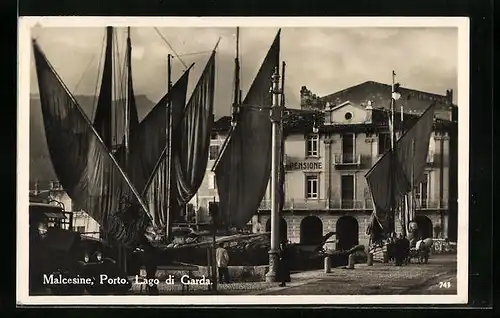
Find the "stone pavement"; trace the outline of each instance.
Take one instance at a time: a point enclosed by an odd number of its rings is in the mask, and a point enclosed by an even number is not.
[[[291,282],[284,287],[279,287],[278,283],[256,282],[236,282],[228,284],[219,284],[215,294],[226,295],[324,295],[359,295],[392,294],[456,294],[456,255],[432,255],[428,264],[410,264],[405,266],[397,267],[391,264],[374,263],[373,267],[365,264],[356,264],[355,269],[351,270],[341,268],[332,268],[332,272],[327,274],[322,270],[317,270],[294,273],[291,276]],[[183,295],[182,286],[179,282],[173,285],[159,284],[160,294],[172,294]],[[207,286],[192,285],[188,294],[195,295],[203,295],[214,294]],[[141,293],[140,286],[134,284],[129,293],[136,294]]]
[[[326,274],[321,271],[304,272],[296,275],[296,279],[309,279],[310,281],[297,287],[292,286],[279,290],[268,289],[259,294],[300,295],[356,295],[411,294],[456,294],[456,255],[434,255],[429,260],[429,264],[410,264],[399,267],[390,264],[374,263],[373,267],[365,264],[357,264],[354,270],[339,268],[334,268],[331,273]]]

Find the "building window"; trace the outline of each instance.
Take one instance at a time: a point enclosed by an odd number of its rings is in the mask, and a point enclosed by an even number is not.
[[[309,199],[318,199],[319,197],[319,177],[316,175],[310,175],[306,176],[306,198]]]
[[[379,133],[378,138],[378,154],[383,154],[388,151],[389,151],[391,146],[391,142],[390,133]]]
[[[435,147],[435,140],[434,136],[431,136],[429,144],[429,150],[428,154],[427,161],[428,162],[432,163],[434,161]]]
[[[355,143],[355,135],[353,134],[343,134],[342,137],[342,163],[354,163]]]
[[[85,233],[86,231],[86,230],[85,226],[76,226],[76,232],[81,233]]]
[[[219,146],[217,145],[210,145],[209,150],[209,160],[216,160],[219,154]]]
[[[355,196],[355,176],[353,175],[342,175],[341,178],[341,201],[342,209],[351,209],[355,208],[354,202]]]
[[[417,207],[423,208],[427,208],[428,206],[429,183],[429,175],[425,173],[422,181],[419,186],[418,185],[415,189],[415,200],[417,204]]]
[[[307,137],[306,142],[306,156],[318,156],[319,154],[319,137],[316,133],[315,135],[311,135]]]
[[[211,174],[208,174],[208,189],[216,189],[216,179],[214,174],[213,173],[209,173]]]

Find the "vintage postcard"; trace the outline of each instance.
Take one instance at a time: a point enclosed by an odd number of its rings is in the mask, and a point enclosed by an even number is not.
[[[468,296],[469,20],[464,18],[232,18],[22,17],[19,21],[19,59],[17,231],[17,305],[110,305],[365,304],[465,304]]]

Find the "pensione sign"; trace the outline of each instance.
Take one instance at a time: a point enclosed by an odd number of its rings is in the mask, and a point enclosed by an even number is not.
[[[286,167],[287,170],[301,170],[305,171],[316,170],[322,170],[322,162],[320,161],[298,161],[296,162],[292,162],[287,164]]]

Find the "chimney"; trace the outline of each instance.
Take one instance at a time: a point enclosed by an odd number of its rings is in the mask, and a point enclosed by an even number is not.
[[[369,100],[367,102],[366,110],[372,110],[373,109],[372,106],[372,102],[373,101]]]
[[[449,105],[453,104],[453,89],[449,89],[451,90],[446,90],[446,95],[447,103],[451,104]]]
[[[311,93],[307,88],[306,86],[302,86],[300,92],[300,101],[301,109],[305,109],[308,107],[308,103],[310,102]]]
[[[367,106],[365,107],[366,113],[366,117],[365,122],[367,123],[371,123],[372,121],[372,110],[373,112],[372,101],[370,100],[367,101]]]
[[[334,107],[333,106],[330,102],[326,102],[325,107],[324,116],[325,114],[325,124],[331,124],[331,118],[332,114],[330,110]]]

